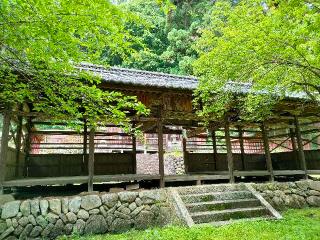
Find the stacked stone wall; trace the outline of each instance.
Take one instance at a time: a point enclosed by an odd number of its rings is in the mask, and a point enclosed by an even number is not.
[[[94,194],[60,198],[48,198],[19,201],[13,201],[5,203],[1,208],[0,233],[0,239],[53,239],[61,235],[69,235],[73,233],[80,234],[100,234],[108,232],[122,232],[132,228],[139,229],[144,229],[153,226],[162,226],[171,222],[174,218],[172,208],[170,204],[165,190],[153,190],[149,191],[111,193],[101,194]]]
[[[319,207],[320,207],[320,181],[304,180],[305,181],[289,182],[280,182],[257,184],[253,185],[256,190],[274,207],[279,210],[283,210],[289,208]]]
[[[100,193],[82,194],[75,196],[67,197],[37,198],[37,199],[9,201],[0,206],[0,240],[5,239],[53,239],[60,235],[80,234],[98,234],[120,232],[126,231],[133,228],[138,229],[144,229],[155,226],[163,226],[174,222],[178,219],[172,197],[166,189],[156,190],[131,192],[127,191],[116,193]],[[288,208],[320,207],[320,181],[300,181],[296,182],[287,182],[283,183],[277,182],[271,183],[253,184],[254,188],[263,195],[263,197],[277,209],[282,210]]]

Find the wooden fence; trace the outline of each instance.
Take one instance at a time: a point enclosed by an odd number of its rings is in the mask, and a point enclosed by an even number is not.
[[[23,176],[25,164],[25,155],[24,153],[20,153],[19,156],[19,162],[17,166],[16,155],[16,150],[12,148],[8,148],[8,154],[6,164],[6,170],[5,179],[8,180],[19,178]]]
[[[227,159],[226,154],[220,153],[217,154],[217,161],[214,161],[212,153],[186,153],[188,168],[188,172],[199,172],[222,171],[228,171],[227,163]],[[234,166],[234,170],[244,171],[263,170],[267,170],[265,155],[263,154],[244,154],[244,161],[242,164],[241,154],[235,153],[233,154]],[[300,169],[300,164],[298,160],[297,152],[283,152],[279,153],[271,153],[272,163],[274,170],[296,170]],[[320,170],[320,150],[310,150],[308,151],[304,151],[308,170]]]
[[[87,160],[87,156],[83,156],[82,154],[34,154],[29,156],[28,171],[28,177],[47,177],[70,176],[75,176],[88,175]],[[94,174],[99,175],[126,174],[133,174],[134,168],[133,164],[134,160],[132,153],[95,153],[95,165]]]

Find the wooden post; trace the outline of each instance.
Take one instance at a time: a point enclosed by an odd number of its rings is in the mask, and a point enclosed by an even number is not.
[[[243,131],[242,127],[238,127],[239,136],[240,150],[241,158],[242,166],[242,170],[245,170],[245,155],[244,148],[243,135]]]
[[[132,150],[133,164],[132,162],[133,166],[133,173],[136,174],[137,172],[137,167],[136,154],[137,150],[136,152],[136,137],[134,133],[132,136]]]
[[[144,133],[144,141],[143,146],[144,144],[143,148],[144,146],[144,154],[147,154],[147,140],[146,133]]]
[[[263,140],[264,147],[266,160],[267,168],[270,173],[270,180],[273,181],[274,181],[274,176],[272,162],[270,151],[269,143],[268,130],[266,128],[265,123],[262,123],[261,128]]]
[[[217,151],[216,136],[214,129],[213,131],[211,131],[212,142],[213,152],[214,170],[217,170]]]
[[[298,153],[297,148],[297,144],[295,136],[295,132],[294,129],[290,128],[289,127],[290,132],[290,136],[291,140],[293,153],[294,155],[297,168],[297,169],[301,168],[298,155],[296,154]]]
[[[185,173],[188,174],[188,161],[187,148],[186,146],[187,140],[183,135],[182,133],[182,140],[183,156],[185,171]]]
[[[0,162],[0,194],[3,194],[3,184],[5,180],[6,172],[6,166],[8,147],[9,136],[10,124],[10,114],[8,110],[6,110],[3,115],[3,125],[1,143]]]
[[[83,137],[83,159],[81,169],[83,175],[87,174],[86,173],[85,168],[87,160],[87,147],[88,135],[87,122],[88,121],[84,120],[84,124]]]
[[[158,133],[158,151],[159,165],[160,183],[160,188],[161,188],[165,187],[164,176],[164,159],[163,142],[163,126],[162,119],[159,119],[157,123]]]
[[[227,118],[226,117],[225,124],[225,136],[227,152],[227,158],[229,174],[230,179],[230,183],[234,183],[235,182],[234,175],[234,167],[233,160],[232,149],[230,135],[230,131],[229,122]]]
[[[27,129],[25,144],[25,161],[24,174],[23,172],[24,177],[28,177],[29,173],[28,174],[29,162],[29,157],[31,149],[31,140],[32,122],[32,118],[30,117],[27,118],[26,131]]]
[[[93,185],[94,167],[94,158],[95,142],[94,144],[95,131],[93,127],[91,127],[89,137],[89,152],[88,169],[88,192],[92,192],[93,190]]]
[[[300,165],[305,174],[304,176],[306,178],[304,179],[308,179],[307,170],[306,161],[303,149],[303,142],[302,140],[300,127],[299,122],[297,116],[294,116],[295,128],[297,140],[298,146],[298,153],[299,157]]]
[[[289,127],[290,132],[290,136],[292,144],[292,147],[293,151],[297,151],[297,143],[296,142],[294,129],[290,128]]]
[[[17,178],[19,177],[20,161],[21,146],[22,130],[22,123],[23,119],[22,116],[18,116],[17,128],[16,143],[16,162],[15,173],[15,177]]]

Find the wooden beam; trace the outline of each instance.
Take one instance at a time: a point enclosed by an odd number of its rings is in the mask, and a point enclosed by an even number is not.
[[[276,145],[278,145],[269,151],[272,152],[280,147],[282,147],[289,150],[293,150],[292,149],[286,146],[283,146],[284,143],[289,140],[290,137],[287,137],[279,143],[275,142],[275,140],[270,140],[269,136],[268,139],[268,141],[275,144]]]
[[[165,187],[164,176],[164,158],[163,141],[163,126],[162,119],[160,118],[157,123],[158,135],[158,151],[159,165],[160,183],[160,188],[161,188]]]
[[[24,171],[23,175],[26,177],[28,176],[29,158],[30,153],[31,149],[31,139],[32,119],[33,118],[29,117],[27,119],[26,129],[27,133],[26,131],[25,149],[25,162]]]
[[[6,165],[8,149],[9,134],[10,128],[10,114],[9,110],[6,110],[3,115],[3,121],[2,134],[1,143],[0,162],[0,194],[3,194],[3,184],[5,180],[6,172]]]
[[[213,153],[214,169],[215,171],[217,168],[217,147],[216,138],[216,134],[214,130],[212,130],[211,133],[212,141]]]
[[[93,127],[91,127],[89,137],[89,151],[88,168],[88,192],[92,192],[93,190],[93,186],[94,168],[94,154],[95,146],[94,141],[95,131]]]
[[[316,140],[320,137],[320,134],[316,134],[318,135],[312,137],[311,139],[302,139],[306,142],[302,145],[304,146],[308,145],[310,143],[315,144],[319,146],[320,144],[316,142],[313,141]]]
[[[230,128],[228,119],[226,119],[225,124],[225,136],[227,152],[228,172],[229,170],[230,183],[234,183],[234,167],[232,151],[232,147],[230,137]]]
[[[137,149],[136,137],[134,133],[132,136],[132,151],[133,163],[132,161],[133,167],[133,173],[136,174],[137,172],[137,163],[136,159]]]
[[[18,116],[17,128],[16,143],[16,160],[15,173],[15,177],[19,177],[20,161],[21,147],[22,129],[22,123],[23,119],[22,116]]]
[[[85,166],[87,163],[87,148],[88,134],[87,123],[85,119],[84,123],[83,134],[83,159],[82,163],[81,170],[83,174],[87,174],[85,172]]]
[[[239,126],[238,129],[239,135],[240,151],[241,155],[242,169],[245,170],[245,156],[244,147],[243,134],[243,130],[241,126]]]
[[[268,131],[266,127],[265,123],[262,123],[261,128],[263,140],[264,147],[266,160],[267,168],[270,174],[270,180],[273,181],[274,181],[274,175],[273,170],[272,161],[271,157],[269,144]]]
[[[303,144],[301,135],[301,131],[298,118],[296,115],[294,118],[295,126],[295,130],[297,139],[298,149],[298,153],[300,164],[300,165],[302,169],[305,173],[305,179],[308,179],[307,170],[305,155],[303,149]]]
[[[183,136],[182,134],[182,140],[183,156],[185,171],[185,173],[188,174],[188,158],[187,149],[186,145],[187,141],[186,137],[188,136]]]
[[[192,129],[187,131],[187,137],[192,138],[192,137],[196,137],[197,135],[205,132],[206,130],[206,128],[204,127],[198,127],[194,129]]]
[[[301,168],[298,155],[297,147],[297,144],[295,136],[295,132],[293,128],[290,127],[289,129],[290,133],[290,137],[292,145],[292,149],[294,153],[296,165],[299,169],[300,166]]]

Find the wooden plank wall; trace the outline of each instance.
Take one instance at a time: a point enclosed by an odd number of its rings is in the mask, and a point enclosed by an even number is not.
[[[121,174],[132,174],[134,173],[134,169],[133,165],[134,163],[133,154],[131,153],[98,153],[96,154],[95,155],[95,168],[94,173],[97,175]]]
[[[8,153],[6,164],[6,173],[5,180],[10,180],[20,178],[23,176],[23,173],[25,165],[25,155],[24,153],[20,153],[20,155],[19,166],[16,165],[16,150],[12,148],[11,149],[9,146],[7,155]],[[18,166],[18,176],[16,176],[16,169]]]
[[[305,152],[306,161],[307,165],[307,169],[310,170],[319,170],[320,168],[320,150],[311,150],[307,151],[303,151]]]
[[[75,176],[82,175],[81,168],[83,161],[83,155],[77,154],[33,154],[29,156],[28,177],[45,177],[68,176]]]
[[[271,153],[271,156],[273,168],[275,170],[296,170],[301,169],[300,166],[300,164],[298,158],[298,153],[296,152],[281,152],[277,153]],[[305,151],[306,155],[308,151]]]
[[[34,154],[30,156],[28,170],[28,177],[47,177],[70,176],[76,176],[87,175],[88,170],[87,166],[86,161],[83,162],[83,154]],[[133,174],[133,158],[131,153],[95,153],[95,170],[94,174],[98,175],[121,174]]]
[[[222,171],[227,171],[227,159],[226,154],[220,153],[216,154],[218,158],[216,164],[216,169],[214,168],[213,153],[187,153],[187,160],[188,164],[189,172],[199,172]],[[264,154],[244,154],[244,169],[241,162],[241,155],[237,153],[233,153],[234,163],[234,170],[243,170],[247,171],[256,170],[266,170],[266,160]],[[274,170],[296,170],[300,169],[297,153],[293,152],[282,152],[278,153],[271,153],[272,162]],[[320,170],[320,150],[307,150],[309,151],[304,151],[305,153],[307,164],[307,168],[310,170]]]
[[[227,160],[227,153],[218,153],[217,156],[216,169],[214,168],[213,153],[187,153],[189,172],[198,172],[221,171],[228,171]],[[264,155],[258,154],[245,154],[244,159],[245,166],[245,170],[266,170],[265,159]],[[234,165],[234,170],[243,170],[241,158],[241,154],[233,153]]]

